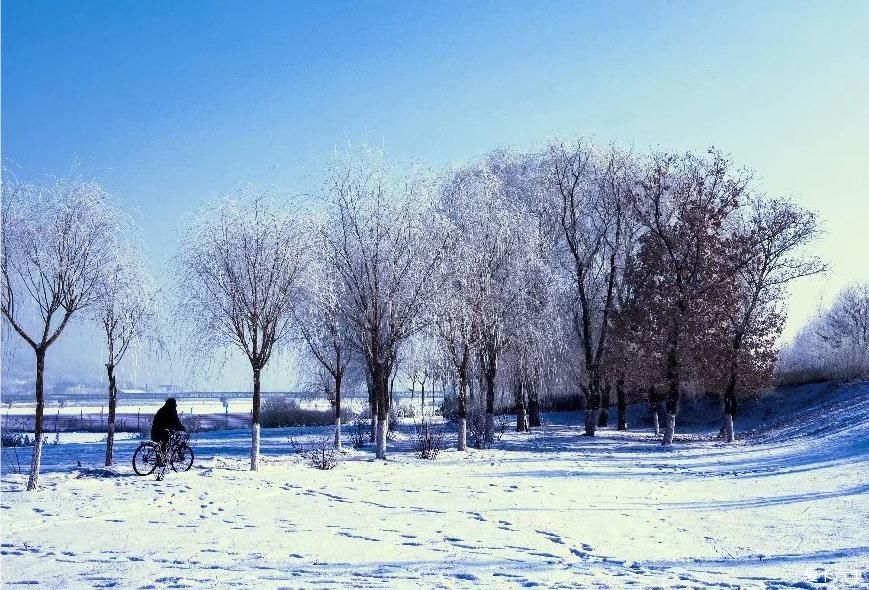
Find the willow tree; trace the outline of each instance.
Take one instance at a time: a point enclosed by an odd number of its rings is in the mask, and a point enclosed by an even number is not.
[[[365,360],[372,396],[372,421],[376,423],[376,456],[386,459],[386,437],[388,429],[389,379],[395,370],[399,349],[422,325],[422,316],[429,302],[430,290],[439,287],[428,280],[441,264],[446,245],[444,239],[433,239],[431,205],[433,186],[425,176],[399,173],[387,167],[380,153],[364,148],[337,154],[327,174],[324,190],[331,220],[319,234],[327,254],[327,262],[338,272],[345,294],[341,310],[350,327],[354,345]]]
[[[72,319],[99,301],[99,287],[107,269],[114,259],[114,240],[117,224],[117,209],[111,206],[104,190],[95,181],[59,180],[47,183],[21,182],[6,175],[2,190],[2,255],[2,302],[0,308],[7,323],[35,352],[35,440],[27,489],[36,490],[38,485],[44,429],[43,424],[45,399],[44,378],[47,351],[57,341]]]
[[[344,287],[333,266],[325,264],[327,258],[318,256],[311,264],[306,275],[301,303],[295,310],[296,320],[307,350],[319,366],[324,378],[332,382],[326,385],[330,390],[335,412],[335,429],[334,444],[339,451],[342,445],[341,418],[342,387],[348,367],[353,357],[352,339],[347,321],[343,314],[344,302]]]
[[[197,355],[214,353],[218,348],[233,347],[241,351],[249,362],[253,376],[251,470],[257,470],[259,466],[261,375],[275,351],[288,340],[293,324],[293,307],[299,299],[299,286],[307,255],[306,225],[294,201],[269,192],[248,188],[209,204],[194,215],[186,232],[175,260],[179,293],[180,315],[189,332],[189,341]]]

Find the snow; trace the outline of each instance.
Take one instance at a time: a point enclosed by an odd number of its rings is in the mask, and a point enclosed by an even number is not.
[[[493,450],[444,451],[432,462],[414,457],[410,424],[390,447],[389,461],[374,461],[371,448],[348,450],[336,470],[315,471],[293,449],[329,435],[326,429],[264,430],[261,472],[248,472],[249,431],[211,432],[197,438],[195,467],[188,473],[169,473],[163,481],[133,475],[128,462],[137,440],[117,441],[118,466],[109,470],[97,467],[104,446],[92,438],[71,438],[46,447],[41,492],[24,493],[25,476],[3,472],[1,509],[3,585],[36,583],[45,588],[295,588],[299,587],[434,588],[510,587],[647,588],[868,588],[869,579],[869,383],[846,386],[824,397],[822,407],[793,413],[727,446],[702,431],[678,435],[672,449],[661,448],[648,429],[624,433],[602,428],[594,438],[582,437],[579,414],[551,414],[545,427],[529,433],[506,432]]]

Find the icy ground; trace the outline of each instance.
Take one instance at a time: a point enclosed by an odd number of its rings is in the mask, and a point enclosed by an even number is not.
[[[869,574],[869,384],[846,386],[826,396],[823,407],[789,416],[729,446],[698,434],[682,435],[672,450],[661,449],[648,431],[617,432],[603,429],[595,439],[579,436],[576,414],[550,415],[548,426],[530,434],[507,432],[493,451],[445,452],[431,463],[412,456],[410,429],[392,446],[389,462],[373,461],[370,450],[350,451],[334,471],[317,471],[291,452],[292,444],[317,437],[289,429],[266,432],[264,463],[259,473],[246,471],[247,432],[211,433],[198,438],[196,466],[186,474],[169,473],[164,481],[135,476],[128,465],[135,439],[118,442],[119,466],[108,471],[93,467],[103,449],[98,441],[80,437],[46,448],[46,471],[38,494],[22,493],[24,476],[4,473],[2,483],[2,579],[4,587],[82,588],[103,587],[134,588],[381,588],[561,587],[580,588],[868,588]]]

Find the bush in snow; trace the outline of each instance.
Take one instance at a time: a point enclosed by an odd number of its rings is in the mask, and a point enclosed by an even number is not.
[[[200,432],[203,430],[202,421],[200,417],[191,414],[181,417],[181,422],[183,426],[184,426],[188,433],[192,434]]]
[[[334,424],[335,420],[332,409],[324,410],[300,407],[296,400],[282,396],[273,395],[264,397],[261,408],[261,423],[263,428],[276,428],[294,426],[325,426]],[[348,411],[342,410],[342,422],[349,421],[351,416]]]
[[[370,420],[359,418],[353,422],[352,436],[351,443],[354,449],[360,449],[365,445],[367,436],[370,429]]]
[[[317,469],[324,470],[330,470],[336,467],[338,463],[338,453],[334,446],[334,442],[331,436],[325,436],[320,440],[315,449],[309,452],[308,456],[311,466]]]
[[[5,430],[0,437],[0,446],[7,448],[26,447],[33,446],[35,439],[31,439],[28,434],[20,433],[11,433]]]
[[[433,424],[431,420],[423,419],[415,423],[416,435],[416,450],[420,458],[432,460],[436,458],[438,454],[443,448],[444,435],[442,426]]]

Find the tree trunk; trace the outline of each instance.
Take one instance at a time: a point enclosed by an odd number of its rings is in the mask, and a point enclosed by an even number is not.
[[[726,442],[731,443],[734,439],[734,418],[736,407],[736,389],[738,369],[738,357],[742,338],[741,334],[737,334],[733,342],[732,357],[728,382],[724,395],[724,433]]]
[[[667,421],[665,429],[664,436],[661,444],[667,446],[672,444],[674,435],[676,415],[673,413],[668,413],[667,417]]]
[[[485,440],[490,443],[494,442],[494,409],[495,387],[495,371],[494,367],[487,367],[485,372],[486,392],[486,407],[485,430]]]
[[[599,386],[596,379],[592,379],[589,384],[587,399],[585,422],[585,430],[584,434],[587,436],[595,436],[597,424],[599,420],[600,402],[600,397]]]
[[[725,414],[724,421],[724,431],[725,441],[729,443],[733,442],[735,437],[734,430],[734,422],[732,414]]]
[[[540,407],[539,400],[539,393],[537,385],[529,387],[529,399],[528,408],[529,414],[528,423],[529,427],[540,427],[541,425]]]
[[[425,416],[425,385],[423,382],[421,385],[421,416]]]
[[[388,415],[381,420],[378,416],[377,425],[376,456],[379,459],[386,460],[386,447],[388,428]]]
[[[32,457],[30,474],[27,486],[27,491],[33,491],[37,489],[41,462],[41,457],[43,442],[44,393],[44,383],[43,379],[44,375],[46,350],[42,348],[35,349],[36,357],[36,367],[35,388],[36,404],[34,430],[35,434],[34,447]]]
[[[516,432],[524,432],[528,431],[527,413],[524,406],[520,406],[517,411]]]
[[[467,419],[461,416],[458,420],[458,434],[457,451],[467,451]]]
[[[341,425],[341,376],[335,378],[335,432],[334,445],[336,449],[340,451],[342,446]]]
[[[653,409],[652,413],[654,432],[656,437],[661,435],[660,434],[659,413],[656,405]]]
[[[524,388],[521,379],[515,386],[514,392],[516,405],[516,432],[524,432],[528,430],[527,414],[526,409]]]
[[[624,376],[620,375],[616,382],[617,405],[618,411],[618,421],[617,428],[622,431],[627,430],[626,413],[627,408],[626,399],[626,394],[624,384]]]
[[[598,427],[607,427],[609,418],[609,409],[611,404],[610,399],[610,390],[611,392],[610,384],[607,382],[602,395],[601,402],[601,409],[598,422]]]
[[[105,462],[105,466],[109,466],[113,465],[113,449],[115,429],[116,404],[117,398],[116,379],[114,373],[114,365],[108,364],[106,365],[109,387],[109,408],[106,449]]]
[[[369,443],[375,443],[376,441],[377,424],[378,420],[378,410],[377,397],[373,383],[368,383],[369,393],[369,407],[371,420],[370,421],[370,426]]]
[[[389,368],[381,366],[375,368],[375,373],[374,377],[375,385],[375,397],[377,400],[377,421],[376,458],[386,460],[386,446],[389,423],[389,395],[390,393],[388,384],[389,380]]]
[[[671,333],[666,362],[666,375],[668,390],[667,389],[666,409],[668,416],[662,445],[668,445],[672,444],[675,425],[675,416],[677,412],[679,399],[680,379],[680,327],[677,319],[677,324],[673,329]]]
[[[459,380],[457,400],[457,409],[459,428],[457,446],[457,450],[462,451],[467,451],[467,392],[468,388],[466,367],[467,363],[467,353],[466,351],[463,364],[459,369]]]
[[[253,374],[253,398],[252,423],[251,468],[252,471],[257,471],[259,466],[260,436],[260,408],[261,382],[260,384],[261,369],[254,367]]]

